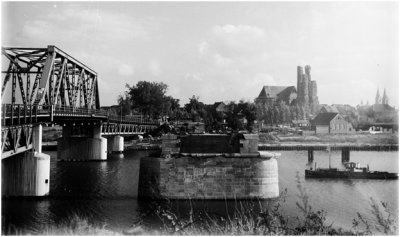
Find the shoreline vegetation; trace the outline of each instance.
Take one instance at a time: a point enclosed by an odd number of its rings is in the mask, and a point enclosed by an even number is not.
[[[337,144],[372,145],[398,145],[399,141],[398,134],[396,133],[369,134],[363,133],[341,134],[319,134],[315,135],[311,134],[307,135],[288,135],[282,134],[264,133],[260,133],[260,144],[270,144],[293,145],[302,144],[306,145],[321,144]]]
[[[379,203],[371,198],[369,208],[375,218],[375,222],[366,219],[359,213],[354,217],[351,230],[345,230],[339,227],[333,227],[333,223],[328,223],[325,210],[314,210],[309,201],[309,197],[298,173],[296,180],[299,194],[297,196],[299,200],[296,204],[298,211],[298,215],[294,217],[285,216],[280,207],[285,204],[286,196],[286,189],[276,201],[270,201],[265,207],[255,202],[239,201],[233,214],[225,216],[215,215],[205,210],[195,210],[191,209],[185,214],[176,214],[168,204],[170,200],[155,201],[152,209],[147,211],[145,215],[134,221],[131,227],[123,230],[114,230],[105,223],[91,223],[90,219],[83,217],[78,214],[73,214],[68,220],[58,223],[44,225],[34,228],[20,229],[13,227],[3,227],[2,235],[310,235],[398,235],[398,218],[395,213],[391,213],[390,208],[386,202]],[[150,215],[157,216],[158,224],[149,224],[145,217]]]

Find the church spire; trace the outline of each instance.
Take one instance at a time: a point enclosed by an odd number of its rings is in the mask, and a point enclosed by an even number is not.
[[[381,98],[379,93],[379,89],[378,87],[376,96],[375,100],[375,104],[381,104],[382,100],[381,102]]]
[[[388,104],[388,99],[385,89],[384,90],[384,91],[382,99],[382,104]]]

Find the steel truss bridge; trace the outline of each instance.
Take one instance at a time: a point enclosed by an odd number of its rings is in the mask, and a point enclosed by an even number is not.
[[[142,134],[161,125],[157,120],[145,119],[141,116],[133,117],[126,117],[111,115],[108,111],[100,109],[100,97],[98,89],[98,77],[96,72],[53,45],[46,48],[28,48],[2,47],[3,65],[8,66],[2,70],[2,77],[1,138],[2,159],[33,148],[32,127],[36,124],[57,124],[63,126],[78,126],[101,125],[103,135],[119,135]]]

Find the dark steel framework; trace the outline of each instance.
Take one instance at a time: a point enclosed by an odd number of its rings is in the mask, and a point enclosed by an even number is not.
[[[100,105],[97,80],[97,73],[85,65],[61,50],[54,46],[49,46],[46,48],[26,48],[2,47],[2,54],[9,60],[8,69],[4,71],[5,77],[3,78],[2,93],[2,98],[8,83],[11,81],[11,104],[14,105],[17,101],[17,88],[19,88],[19,92],[21,96],[21,103],[25,105],[58,105],[63,107],[67,107],[99,109]]]
[[[145,119],[141,116],[134,118],[110,115],[108,111],[100,109],[97,73],[85,65],[53,45],[46,48],[34,48],[2,47],[2,53],[8,63],[7,71],[2,71],[2,106],[1,123],[2,127],[1,148],[1,159],[23,152],[32,148],[32,128],[34,124],[58,124],[64,126],[82,126],[99,123],[102,125],[102,135],[128,135],[145,133],[161,125],[157,120]],[[10,104],[4,102],[5,94],[11,96]],[[6,88],[11,84],[11,92]]]

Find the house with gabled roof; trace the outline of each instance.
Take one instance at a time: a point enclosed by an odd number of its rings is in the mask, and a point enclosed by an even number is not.
[[[339,113],[319,113],[311,122],[312,130],[314,130],[316,135],[317,134],[331,134],[346,133],[353,132],[354,130],[351,124],[352,123],[347,122]]]
[[[215,102],[213,105],[213,106],[217,112],[220,112],[225,113],[227,110],[227,105],[223,102]]]
[[[320,105],[321,108],[319,109],[319,113],[339,113],[339,111],[336,107],[332,105],[332,106],[324,104],[325,105]]]
[[[257,104],[258,103],[264,103],[266,102],[271,104],[277,101],[283,101],[287,104],[290,105],[294,99],[295,100],[297,97],[297,92],[295,87],[293,86],[264,86],[261,91],[259,95],[256,99]]]

